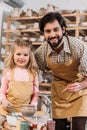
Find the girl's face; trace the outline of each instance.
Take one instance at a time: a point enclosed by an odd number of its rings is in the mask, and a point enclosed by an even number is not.
[[[30,52],[29,48],[25,47],[16,47],[14,54],[14,61],[16,66],[23,68],[25,68],[29,61],[29,52]]]

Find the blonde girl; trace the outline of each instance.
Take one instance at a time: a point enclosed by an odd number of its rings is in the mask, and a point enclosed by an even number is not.
[[[29,40],[17,39],[13,45],[12,45],[8,56],[5,61],[5,68],[4,68],[1,82],[0,99],[1,104],[0,107],[0,115],[5,115],[12,111],[8,108],[9,105],[13,107],[15,111],[19,112],[21,109],[22,105],[26,103],[27,104],[32,104],[36,106],[37,106],[38,98],[38,85],[39,87],[37,71],[37,66],[32,49],[32,46],[30,41]]]

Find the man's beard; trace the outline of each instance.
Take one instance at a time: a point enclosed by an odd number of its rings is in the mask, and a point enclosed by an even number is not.
[[[53,50],[55,50],[57,48],[59,48],[57,47],[61,45],[60,44],[63,38],[63,35],[60,39],[59,35],[58,37],[52,37],[47,40],[48,44],[50,45]],[[57,38],[58,40],[58,42],[53,44],[49,41],[52,39],[54,39]]]

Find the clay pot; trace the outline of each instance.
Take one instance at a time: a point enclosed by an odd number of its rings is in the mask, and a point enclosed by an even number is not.
[[[20,9],[18,8],[14,8],[11,15],[13,17],[20,17]]]

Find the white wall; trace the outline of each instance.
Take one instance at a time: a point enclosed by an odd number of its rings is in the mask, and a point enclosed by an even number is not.
[[[24,10],[28,9],[29,8],[30,8],[34,10],[39,10],[41,7],[45,7],[46,9],[47,5],[47,4],[51,4],[55,6],[58,6],[60,10],[63,9],[69,9],[78,10],[76,9],[83,11],[83,10],[87,10],[87,0],[23,0],[25,4],[23,7]],[[2,2],[0,2],[0,12],[2,12],[2,10],[12,10],[12,8],[11,7],[7,5],[7,6]]]
[[[87,10],[87,0],[24,0],[25,4],[25,7],[24,5],[23,9],[30,8],[36,10],[40,9],[42,7],[47,7],[47,4],[52,4],[59,7],[59,9],[71,9],[78,10],[76,9],[83,11],[83,10]]]

